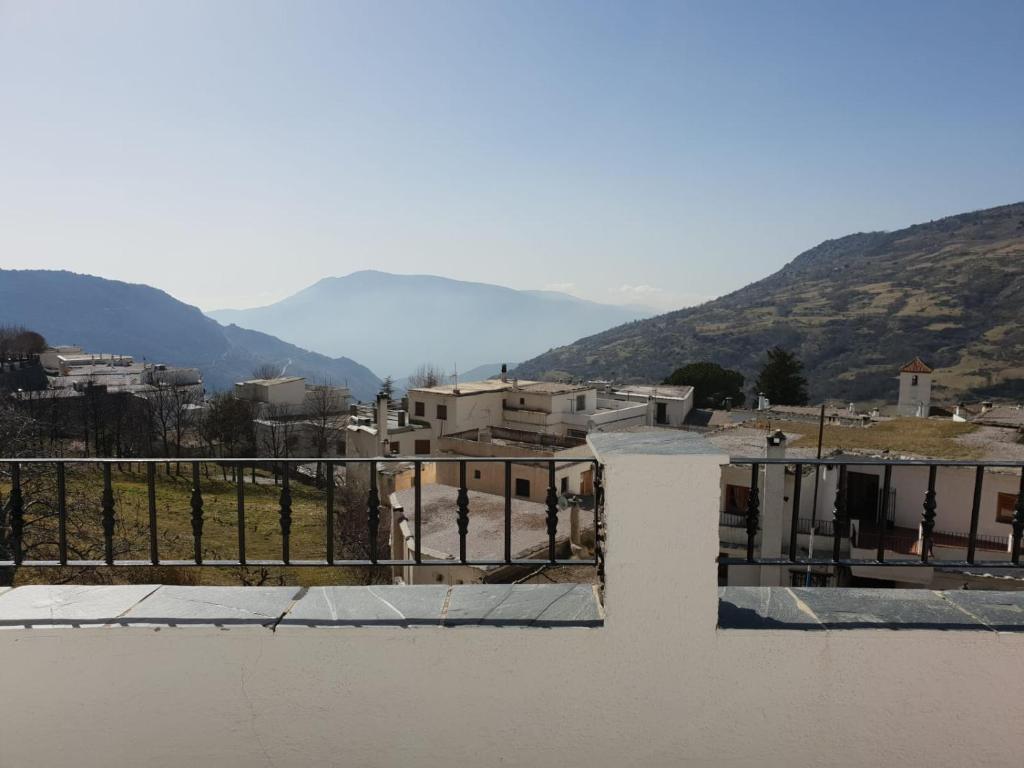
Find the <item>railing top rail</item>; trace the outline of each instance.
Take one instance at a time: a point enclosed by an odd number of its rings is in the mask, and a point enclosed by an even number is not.
[[[806,466],[904,466],[984,468],[1024,468],[1024,460],[995,459],[991,460],[976,460],[873,458],[869,457],[857,458],[848,456],[816,459],[789,456],[781,458],[753,457],[730,457],[730,464],[744,466],[755,465],[794,465],[798,464]]]
[[[584,462],[598,463],[597,457],[577,456],[561,458],[553,457],[516,456],[505,457],[447,456],[420,455],[406,456],[391,455],[372,457],[251,457],[247,458],[227,457],[126,457],[122,458],[100,457],[1,457],[1,463],[40,464],[118,464],[129,463],[142,464],[207,463],[240,464],[246,465],[276,463],[305,464],[331,462],[337,463],[410,463],[418,461],[425,463],[510,463],[514,464],[545,463],[568,464]]]

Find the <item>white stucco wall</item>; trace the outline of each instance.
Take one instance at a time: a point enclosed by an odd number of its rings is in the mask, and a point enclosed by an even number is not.
[[[922,406],[922,415],[928,417],[931,397],[932,374],[922,374],[900,373],[899,378],[899,391],[897,411],[901,416],[916,416],[918,412],[918,405]],[[915,376],[917,377],[917,384],[913,384]]]
[[[0,688],[9,694],[0,726],[0,765],[293,766],[732,766],[1019,766],[1023,704],[1014,682],[1024,657],[1024,635],[975,632],[860,630],[809,632],[717,630],[716,563],[720,465],[726,456],[674,454],[664,442],[615,452],[598,443],[598,453],[606,465],[608,536],[606,624],[597,629],[438,628],[231,628],[6,629],[0,632]],[[658,430],[680,439],[678,447],[697,446],[686,433]]]

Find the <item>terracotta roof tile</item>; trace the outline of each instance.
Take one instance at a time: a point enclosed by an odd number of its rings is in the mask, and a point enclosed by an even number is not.
[[[915,357],[912,361],[905,365],[900,370],[901,373],[910,373],[925,374],[932,373],[933,369],[923,362],[919,357]]]

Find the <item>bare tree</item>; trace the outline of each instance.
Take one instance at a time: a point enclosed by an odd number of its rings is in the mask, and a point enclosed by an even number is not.
[[[275,459],[288,458],[297,444],[297,435],[296,424],[287,407],[277,404],[267,404],[263,409],[261,416],[256,423],[258,450],[261,455],[267,457]],[[275,485],[279,478],[279,466],[275,461],[274,467]]]
[[[211,455],[236,458],[254,455],[256,451],[253,403],[248,400],[236,398],[227,393],[219,393],[210,400],[197,424],[197,432]]]
[[[422,363],[408,378],[408,388],[427,388],[437,386],[446,380],[446,375],[440,367],[435,364],[429,363]]]
[[[252,369],[251,373],[252,379],[271,379],[278,378],[283,373],[281,366],[271,363],[262,363]]]
[[[194,417],[194,407],[200,403],[201,395],[194,386],[167,382],[156,384],[147,396],[154,426],[165,458],[181,458],[183,446]],[[167,463],[167,470],[169,475],[171,465]]]
[[[307,388],[304,401],[305,420],[308,426],[315,457],[321,459],[328,455],[331,440],[341,428],[345,419],[345,400],[343,395],[325,379]],[[322,462],[318,461],[316,468],[317,485],[322,485]]]
[[[0,325],[0,357],[34,355],[43,352],[47,347],[47,342],[41,334],[19,325],[6,325]]]
[[[0,464],[0,516],[0,560],[11,560],[13,555],[12,516],[16,506],[21,510],[21,550],[25,560],[56,559],[58,552],[58,518],[56,477],[51,465],[24,463],[18,467],[18,488],[21,496],[16,500],[10,489],[13,485],[13,466],[7,462]],[[97,525],[97,500],[90,493],[94,488],[86,479],[87,474],[99,471],[95,466],[69,467],[65,495],[67,542],[70,560],[97,561],[104,557],[104,539]],[[4,401],[0,401],[0,453],[6,458],[39,456],[39,432],[42,427],[25,412]],[[117,559],[129,559],[138,554],[131,542],[146,542],[145,532],[136,524],[115,518],[114,554]],[[0,569],[0,584],[10,584],[13,579],[13,569]],[[104,577],[97,572],[90,574],[77,573],[75,579]]]
[[[335,547],[340,559],[370,560],[374,549],[370,542],[368,515],[368,495],[366,487],[362,483],[345,480],[336,480],[334,497],[335,533]],[[389,555],[388,533],[390,526],[386,508],[382,504],[380,520],[377,530],[375,554],[378,559],[387,559]],[[384,584],[391,580],[390,568],[384,567],[367,567],[358,569],[358,576],[367,584]]]

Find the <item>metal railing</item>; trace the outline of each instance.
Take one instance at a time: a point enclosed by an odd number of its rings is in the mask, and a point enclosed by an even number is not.
[[[750,491],[746,513],[746,557],[722,558],[719,563],[726,565],[758,564],[762,565],[881,566],[921,566],[1005,568],[1020,567],[1021,543],[1024,533],[1024,461],[953,461],[832,458],[828,459],[732,458],[731,465],[751,467]],[[830,557],[799,557],[797,544],[801,526],[800,513],[804,467],[830,467],[838,471],[833,507]],[[894,472],[903,467],[922,467],[927,469],[927,484],[922,498],[919,545],[913,558],[886,558],[889,539],[894,537],[886,531]],[[974,484],[968,532],[957,537],[967,549],[965,560],[937,560],[933,558],[934,545],[947,546],[941,540],[942,532],[935,530],[941,501],[936,491],[936,482],[940,468],[974,469]],[[762,504],[759,489],[761,467],[794,466],[794,482],[790,504],[789,557],[757,557],[755,553]],[[1020,475],[1018,495],[1011,524],[1009,547],[1010,558],[1005,560],[977,560],[978,548],[987,549],[992,537],[979,536],[978,529],[986,470],[1016,470]],[[882,500],[876,511],[875,529],[869,536],[875,550],[875,558],[842,557],[842,540],[849,532],[849,518],[847,512],[847,475],[850,467],[873,467],[882,469]],[[860,533],[863,542],[866,531]]]
[[[329,459],[305,458],[272,459],[192,458],[121,459],[117,458],[68,459],[34,458],[0,460],[9,470],[7,495],[0,518],[0,567],[124,566],[344,566],[348,567],[465,565],[485,567],[512,566],[536,567],[545,565],[594,566],[603,577],[603,512],[604,494],[602,465],[594,459],[393,456],[389,457]],[[558,558],[557,535],[560,508],[556,474],[557,467],[582,463],[593,464],[594,556],[589,558]],[[499,559],[475,559],[467,556],[467,541],[472,527],[473,513],[467,481],[467,465],[496,463],[504,466],[503,556]],[[452,506],[451,525],[458,529],[459,553],[452,559],[429,559],[422,557],[423,521],[422,492],[424,464],[458,464],[459,486],[451,486]],[[547,557],[516,558],[512,550],[513,470],[515,466],[547,468],[544,528],[547,534]],[[414,496],[412,519],[415,550],[413,559],[393,559],[380,556],[382,507],[378,471],[383,465],[408,465]],[[204,487],[200,469],[205,465],[232,468],[234,476],[237,537],[237,558],[212,560],[204,557]],[[162,560],[159,537],[160,514],[157,503],[158,466],[182,465],[190,467],[189,514],[193,553],[190,559]],[[145,467],[145,475],[149,558],[145,560],[116,559],[114,542],[118,516],[112,468],[127,465]],[[74,559],[69,556],[68,467],[100,467],[102,488],[96,499],[102,533],[102,559]],[[279,481],[278,512],[281,558],[254,560],[247,557],[245,472],[272,469]],[[322,469],[324,501],[323,557],[312,559],[293,559],[290,552],[293,517],[292,479],[299,465],[319,465]],[[359,559],[337,558],[335,524],[336,467],[366,466],[365,519],[368,557]],[[26,507],[40,502],[56,510],[55,559],[29,559],[25,558]],[[51,500],[26,499],[23,487],[23,470],[41,465],[52,469],[56,486]]]

